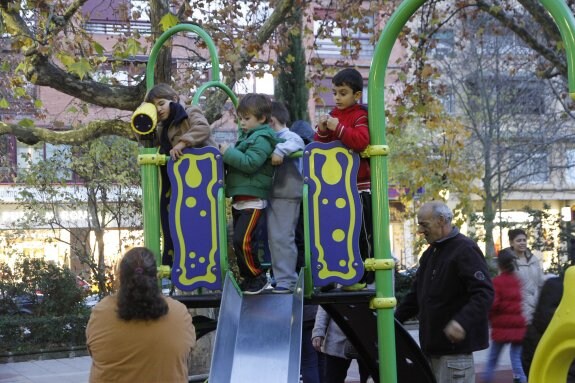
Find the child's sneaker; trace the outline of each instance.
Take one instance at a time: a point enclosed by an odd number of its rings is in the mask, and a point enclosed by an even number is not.
[[[277,287],[273,288],[272,293],[279,294],[288,294],[292,293],[292,290],[286,287],[279,286],[275,286]]]
[[[366,288],[366,283],[356,283],[351,285],[342,287],[341,290],[349,292],[360,291]]]
[[[264,290],[268,283],[267,278],[265,274],[262,274],[259,276],[249,280],[245,285],[245,289],[244,289],[243,293],[247,295],[255,295],[260,293]]]

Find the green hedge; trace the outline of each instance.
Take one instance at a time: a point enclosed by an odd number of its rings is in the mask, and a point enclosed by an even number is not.
[[[8,352],[29,352],[41,350],[45,350],[58,349],[73,346],[85,346],[86,341],[85,332],[89,316],[89,312],[86,313],[53,317],[0,316],[0,354],[4,354]]]

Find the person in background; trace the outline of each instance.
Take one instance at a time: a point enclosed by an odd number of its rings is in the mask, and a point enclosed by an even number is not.
[[[93,307],[86,330],[87,347],[92,359],[89,383],[112,382],[124,383],[141,382],[168,382],[181,383],[188,382],[188,358],[192,349],[195,345],[196,337],[192,319],[185,305],[171,298],[163,296],[158,285],[156,260],[151,251],[142,247],[136,247],[126,252],[119,265],[119,289],[116,295],[107,296]]]
[[[295,240],[298,251],[297,271],[299,274],[299,269],[305,265],[305,245],[304,224],[303,201],[300,205],[300,210],[295,235]],[[299,135],[302,139],[305,145],[313,142],[315,133],[311,126],[307,121],[301,120],[297,120],[292,123],[290,130]]]
[[[313,331],[315,324],[315,320],[318,308],[318,305],[309,305],[305,304],[303,308],[302,325],[301,356],[300,370],[302,383],[322,383],[320,366],[323,366],[325,362],[323,353],[315,349],[312,341]]]
[[[290,125],[289,129],[300,136],[306,145],[314,141],[315,132],[311,126],[308,121],[302,120],[296,120]]]
[[[527,247],[527,237],[526,232],[521,228],[509,230],[508,235],[510,247],[500,251],[500,253],[510,253],[514,255],[516,259],[516,272],[522,283],[523,311],[524,316],[528,324],[531,323],[533,314],[538,298],[540,290],[545,280],[543,270],[539,258],[532,253]]]
[[[549,324],[555,312],[561,301],[564,289],[563,276],[558,276],[547,279],[542,287],[536,307],[531,322],[528,326],[522,345],[522,350],[521,359],[524,372],[529,374],[530,369],[535,352],[538,344]],[[575,383],[575,360],[569,370],[566,383]]]
[[[227,144],[232,144],[236,142],[238,135],[238,125],[235,107],[231,101],[229,101],[224,104],[221,116],[209,126],[214,140],[218,145],[226,143]]]
[[[503,348],[508,343],[510,347],[510,357],[514,378],[513,383],[526,383],[527,379],[521,364],[521,343],[526,331],[526,322],[522,312],[521,282],[515,273],[515,256],[508,252],[502,252],[497,259],[500,274],[493,279],[495,298],[489,314],[491,326],[491,336],[492,340],[486,370],[484,374],[484,382],[489,383],[493,381],[494,372],[498,359]]]
[[[319,306],[316,314],[315,323],[312,333],[312,344],[316,351],[323,353],[322,365],[320,366],[321,376],[321,381],[327,383],[344,383],[352,360],[346,355],[346,351],[349,347],[350,343],[343,332],[337,324],[323,308]],[[370,375],[369,370],[361,360],[357,359],[359,370],[361,383],[366,383]]]
[[[473,357],[473,352],[487,348],[489,344],[488,314],[494,297],[494,292],[487,265],[483,255],[476,243],[459,232],[458,228],[452,225],[453,213],[445,203],[438,201],[432,201],[422,205],[417,214],[418,233],[424,235],[429,245],[420,258],[419,266],[410,290],[396,310],[395,317],[401,323],[417,315],[419,319],[419,337],[421,349],[428,359],[437,382],[456,381],[462,383],[475,383],[475,371]]]
[[[257,294],[264,290],[268,282],[265,271],[261,267],[258,254],[258,241],[259,235],[265,228],[265,218],[264,213],[273,183],[274,167],[271,162],[271,157],[276,145],[279,141],[274,130],[270,127],[271,115],[271,102],[265,94],[251,94],[244,95],[239,104],[237,110],[241,126],[240,136],[233,147],[223,143],[220,147],[226,167],[225,183],[226,196],[232,198],[232,215],[234,228],[233,245],[242,281],[239,286],[245,294],[250,295]]]
[[[212,139],[209,125],[201,109],[197,106],[192,106],[186,109],[180,102],[180,97],[172,87],[165,83],[161,83],[154,86],[146,95],[145,102],[153,103],[156,107],[158,124],[156,131],[156,138],[160,154],[169,155],[174,162],[183,154],[182,150],[189,147],[217,146]],[[163,246],[162,253],[162,264],[172,266],[173,262],[174,248],[170,233],[168,213],[171,188],[166,166],[160,166],[161,189],[160,196],[160,216]]]
[[[363,78],[357,70],[350,68],[346,68],[337,73],[332,80],[332,89],[336,106],[329,114],[321,117],[319,121],[314,139],[320,142],[331,142],[339,139],[347,148],[360,153],[368,147],[370,141],[367,109],[360,104],[363,90]],[[370,166],[368,158],[361,158],[357,179],[357,185],[362,206],[362,222],[359,241],[360,252],[363,261],[373,257],[373,232],[370,185]],[[374,273],[366,271],[360,281],[350,286],[343,286],[342,291],[356,291],[364,289],[366,285],[374,281]]]
[[[288,158],[291,154],[304,149],[304,143],[301,137],[287,128],[289,113],[283,104],[273,101],[271,109],[271,126],[276,133],[278,138],[284,140],[275,146],[271,159],[272,164],[275,168],[273,183],[266,211],[267,223],[267,236],[271,257],[273,274],[276,284],[272,291],[274,293],[291,293],[295,288],[298,277],[296,271],[298,252],[295,240],[296,227],[298,223],[302,196],[303,178],[301,171],[301,158]]]

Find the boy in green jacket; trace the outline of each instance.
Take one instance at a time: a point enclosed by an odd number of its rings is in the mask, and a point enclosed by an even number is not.
[[[240,135],[234,147],[225,144],[220,147],[226,167],[226,196],[232,198],[232,211],[234,230],[233,245],[240,273],[243,281],[240,285],[245,294],[251,295],[260,293],[267,286],[267,279],[265,273],[260,264],[257,251],[257,234],[265,229],[265,222],[261,219],[267,204],[267,199],[272,186],[274,170],[270,157],[278,140],[275,132],[269,125],[271,118],[271,102],[266,95],[259,94],[247,94],[241,100],[238,106],[237,111],[241,127]]]

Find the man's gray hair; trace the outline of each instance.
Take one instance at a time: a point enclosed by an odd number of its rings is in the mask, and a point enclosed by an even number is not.
[[[440,216],[444,217],[447,223],[451,223],[451,222],[453,218],[453,213],[449,207],[444,203],[439,201],[431,201],[430,204],[432,208],[432,212],[434,217],[440,217]]]

